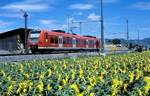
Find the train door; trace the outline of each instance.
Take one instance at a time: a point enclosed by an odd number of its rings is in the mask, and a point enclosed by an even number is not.
[[[88,44],[89,44],[88,40],[86,40],[86,48],[88,48]]]
[[[72,43],[73,41],[72,45],[73,43],[73,48],[76,48],[76,38],[71,39],[73,40]]]
[[[96,40],[94,40],[94,48],[96,48]]]
[[[46,45],[45,43],[45,47],[46,47],[50,46],[47,44],[49,44],[48,40],[49,41],[48,37],[48,33],[44,34],[46,35],[45,38],[46,38],[45,41]]]
[[[59,36],[58,39],[59,48],[62,48],[62,40],[63,42],[62,38],[63,40],[62,36]]]

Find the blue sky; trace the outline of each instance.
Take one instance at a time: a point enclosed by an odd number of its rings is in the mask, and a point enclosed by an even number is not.
[[[0,32],[3,32],[17,28],[24,27],[23,15],[20,9],[26,10],[28,12],[29,16],[28,21],[29,19],[28,25],[30,28],[35,29],[61,29],[67,31],[68,31],[68,21],[96,21],[100,19],[100,0],[0,0]],[[145,38],[150,37],[150,1],[148,0],[103,0],[104,2],[104,26],[105,38],[126,38],[126,22],[127,18],[129,21],[129,25],[130,39],[137,39],[137,33],[139,29],[141,39]],[[73,24],[69,24],[69,25],[74,27],[73,32],[78,34],[85,35],[93,35],[99,37],[100,37],[100,23],[98,22],[89,22],[87,23],[82,23],[82,30],[81,34],[78,27],[80,26],[79,25],[78,23]]]

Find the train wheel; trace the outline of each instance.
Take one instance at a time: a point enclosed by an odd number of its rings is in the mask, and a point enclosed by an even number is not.
[[[32,54],[36,54],[36,50],[34,49],[31,50]]]
[[[30,51],[31,49],[32,54],[36,54],[38,50],[38,47],[36,46],[31,46]]]

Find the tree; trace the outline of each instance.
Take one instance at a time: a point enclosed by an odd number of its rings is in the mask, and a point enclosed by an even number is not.
[[[116,38],[112,40],[112,43],[115,44],[121,44],[121,40]]]

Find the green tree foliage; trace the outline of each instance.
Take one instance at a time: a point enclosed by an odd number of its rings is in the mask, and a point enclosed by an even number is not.
[[[121,44],[121,40],[116,38],[112,40],[112,43],[115,44]]]

